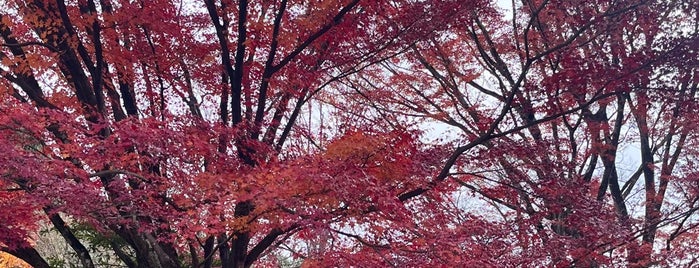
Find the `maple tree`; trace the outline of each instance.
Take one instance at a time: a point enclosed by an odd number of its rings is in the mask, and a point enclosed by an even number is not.
[[[5,2],[0,17],[0,145],[4,153],[0,158],[0,209],[0,248],[36,267],[50,266],[33,245],[41,221],[47,221],[61,234],[82,267],[96,267],[94,253],[77,229],[87,228],[91,243],[102,245],[128,267],[241,267],[282,265],[286,257],[303,266],[569,266],[691,264],[697,257],[691,250],[697,231],[696,109],[699,8],[691,1],[520,1],[505,7],[486,1],[362,1],[358,0],[274,1],[199,1],[34,0]],[[422,128],[432,125],[450,131],[440,140]],[[639,154],[640,162],[628,164],[619,161],[630,154]]]
[[[370,123],[380,128],[390,128],[409,118],[440,123],[448,130],[446,139],[455,139],[453,150],[431,185],[456,182],[462,190],[478,196],[485,204],[456,213],[451,225],[471,224],[455,219],[473,217],[484,219],[482,212],[498,214],[500,219],[484,224],[482,233],[495,233],[478,247],[469,247],[475,252],[498,252],[482,258],[497,266],[595,266],[612,264],[644,267],[653,265],[686,266],[696,262],[695,251],[691,250],[696,233],[696,144],[697,60],[697,6],[688,2],[636,1],[522,1],[505,13],[494,6],[477,9],[478,15],[427,40],[421,40],[400,56],[352,77],[340,91],[346,97],[328,101],[341,110],[374,107],[366,112],[348,116],[359,125]]]

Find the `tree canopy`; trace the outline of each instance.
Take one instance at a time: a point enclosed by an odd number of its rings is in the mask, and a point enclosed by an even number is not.
[[[0,5],[0,186],[0,249],[38,268],[51,267],[36,245],[41,225],[48,225],[62,237],[81,267],[98,267],[105,250],[109,261],[125,267],[243,267],[304,266],[412,267],[653,266],[692,266],[699,257],[696,249],[699,220],[699,128],[697,93],[699,82],[699,6],[696,1],[630,0],[606,1],[551,0],[495,1],[467,0],[316,0],[312,1],[184,0],[123,1],[119,0],[7,0]]]

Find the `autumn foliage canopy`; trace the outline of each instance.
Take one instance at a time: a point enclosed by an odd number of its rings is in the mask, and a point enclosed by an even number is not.
[[[59,234],[77,266],[97,267],[104,261],[124,267],[507,267],[691,266],[699,260],[699,101],[699,3],[688,0],[535,0],[511,1],[457,0],[310,0],[163,0],[141,1],[103,0],[7,0],[0,5],[0,250],[40,268],[49,266],[50,258],[36,246],[46,230]]]

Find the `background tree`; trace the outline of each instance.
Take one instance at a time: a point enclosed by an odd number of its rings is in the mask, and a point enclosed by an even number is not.
[[[406,53],[347,79],[340,100],[329,100],[340,112],[368,106],[374,109],[348,116],[359,125],[373,124],[378,128],[389,128],[409,119],[434,123],[447,132],[447,140],[454,139],[452,153],[431,185],[457,182],[460,186],[458,192],[471,192],[490,207],[466,208],[453,218],[483,217],[484,210],[499,214],[502,218],[486,225],[490,233],[507,233],[485,248],[499,254],[486,257],[497,265],[580,265],[585,267],[613,263],[632,266],[667,265],[687,265],[697,260],[679,237],[691,237],[696,223],[695,166],[697,79],[697,5],[688,2],[634,1],[524,1],[512,3],[512,9],[504,10],[502,6],[482,6],[473,11],[477,15],[417,43]],[[462,205],[474,206],[472,201]]]
[[[4,267],[15,268],[19,268],[30,267],[28,264],[20,259],[9,254],[4,252],[0,252],[0,264]]]

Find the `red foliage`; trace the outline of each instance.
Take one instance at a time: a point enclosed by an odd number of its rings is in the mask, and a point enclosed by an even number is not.
[[[690,264],[695,254],[683,254],[696,236],[697,158],[697,6],[691,1],[522,1],[506,7],[485,1],[361,1],[357,0],[275,1],[201,1],[34,0],[3,3],[0,18],[0,166],[0,249],[16,255],[36,267],[49,266],[33,248],[40,221],[50,222],[72,248],[85,268],[98,264],[74,232],[79,225],[110,239],[115,256],[130,267],[222,266],[239,267],[282,265],[285,257],[300,266],[501,267]]]

